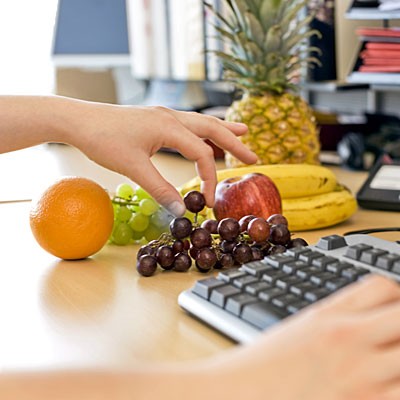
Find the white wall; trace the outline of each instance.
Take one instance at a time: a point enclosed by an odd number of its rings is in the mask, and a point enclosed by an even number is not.
[[[57,0],[0,0],[0,94],[48,94],[53,92],[54,82],[54,71],[51,61],[51,50],[54,24],[57,6]]]

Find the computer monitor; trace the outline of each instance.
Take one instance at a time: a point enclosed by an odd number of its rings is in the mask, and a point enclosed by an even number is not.
[[[52,55],[55,67],[100,67],[105,68],[109,67],[130,66],[130,55],[126,6],[126,0],[59,0],[54,33]]]
[[[132,81],[146,84],[146,91],[139,102],[149,105],[160,105],[183,110],[198,110],[210,105],[210,96],[207,87],[210,68],[206,47],[205,9],[202,0],[59,0],[54,35],[52,57],[55,66],[61,68],[111,68],[123,75],[119,85],[125,92],[130,89],[130,85],[125,85],[127,70],[131,70]],[[126,94],[122,98],[130,98]]]

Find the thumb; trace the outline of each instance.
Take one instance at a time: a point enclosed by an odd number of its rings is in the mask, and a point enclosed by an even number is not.
[[[185,213],[186,209],[182,198],[174,186],[167,182],[147,157],[141,157],[135,161],[136,168],[133,174],[128,171],[128,176],[136,183],[149,193],[158,203],[164,207],[171,213],[176,216],[181,216]]]

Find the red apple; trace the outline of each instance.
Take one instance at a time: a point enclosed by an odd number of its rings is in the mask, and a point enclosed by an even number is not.
[[[244,216],[251,215],[267,219],[271,214],[281,214],[282,210],[280,194],[275,184],[268,176],[258,173],[253,173],[238,177],[229,178],[217,183],[215,204],[213,210],[217,220],[230,217],[238,220]]]

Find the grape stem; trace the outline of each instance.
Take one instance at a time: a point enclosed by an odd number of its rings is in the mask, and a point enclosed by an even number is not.
[[[117,196],[114,196],[111,201],[112,201],[113,204],[116,204],[125,206],[129,205],[136,206],[140,205],[138,201],[128,200],[125,199]]]

